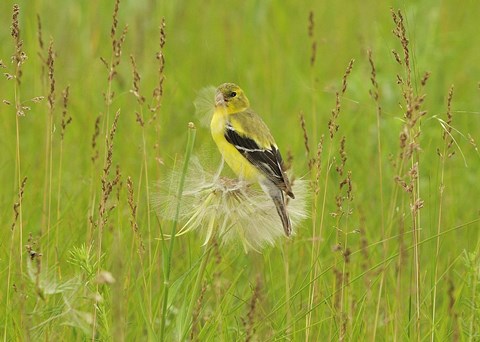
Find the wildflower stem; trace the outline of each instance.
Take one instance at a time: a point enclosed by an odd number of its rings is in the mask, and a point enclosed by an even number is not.
[[[185,322],[184,322],[182,335],[181,341],[185,341],[188,332],[191,324],[190,320],[192,319],[193,309],[198,298],[198,294],[201,288],[201,286],[206,267],[208,263],[209,257],[211,253],[212,248],[212,244],[210,241],[205,247],[205,251],[202,259],[193,289],[191,293],[192,294],[188,308],[185,317]]]
[[[166,256],[164,259],[164,292],[162,310],[162,315],[160,335],[160,340],[165,341],[165,327],[168,305],[168,299],[170,284],[171,262],[175,238],[175,234],[177,226],[180,209],[181,201],[185,179],[188,168],[190,157],[193,149],[196,131],[194,124],[189,122],[188,129],[188,133],[187,144],[184,163],[177,194],[178,201],[172,226],[170,244],[168,251],[164,250]]]

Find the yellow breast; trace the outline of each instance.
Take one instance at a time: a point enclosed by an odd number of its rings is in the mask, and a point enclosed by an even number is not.
[[[211,130],[212,136],[225,161],[236,175],[242,179],[251,182],[257,182],[262,178],[262,174],[231,144],[226,139],[224,135],[227,122],[227,115],[216,111],[213,116],[211,123]]]

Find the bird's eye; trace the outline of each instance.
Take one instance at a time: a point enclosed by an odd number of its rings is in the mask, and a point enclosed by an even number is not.
[[[231,92],[230,95],[232,97],[234,97],[238,94],[235,92]]]

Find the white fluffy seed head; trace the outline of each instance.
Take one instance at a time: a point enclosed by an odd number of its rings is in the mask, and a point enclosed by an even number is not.
[[[224,243],[241,241],[245,251],[261,249],[267,245],[273,245],[278,237],[284,236],[283,226],[272,201],[260,188],[240,180],[221,177],[220,170],[215,174],[207,172],[196,157],[191,159],[185,179],[184,189],[181,198],[179,217],[180,228],[176,235],[187,233],[193,230],[200,231],[205,234],[205,244],[215,235]],[[166,180],[158,184],[158,190],[154,197],[154,205],[161,219],[173,220],[178,202],[177,193],[182,167],[180,166],[170,173]],[[295,180],[292,188],[297,197],[288,201],[287,208],[292,222],[293,232],[302,220],[308,217],[306,210],[307,202],[307,181],[301,180]]]

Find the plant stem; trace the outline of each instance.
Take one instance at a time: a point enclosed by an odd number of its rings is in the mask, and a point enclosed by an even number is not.
[[[163,251],[167,254],[164,258],[164,285],[165,287],[163,299],[160,338],[161,341],[165,341],[165,327],[168,305],[168,299],[170,286],[171,262],[173,254],[173,250],[180,208],[185,178],[188,168],[190,157],[193,149],[196,131],[194,124],[189,122],[187,144],[185,155],[185,159],[178,189],[177,197],[178,201],[174,219],[172,226],[170,238],[170,245],[167,251]]]
[[[210,241],[205,247],[205,251],[201,261],[199,269],[193,289],[191,293],[192,294],[188,308],[185,316],[185,320],[182,331],[181,337],[181,341],[185,341],[188,332],[191,325],[190,320],[192,316],[194,306],[198,299],[198,294],[201,288],[201,285],[203,280],[206,267],[208,263],[209,257],[211,253],[212,248],[212,244]]]

